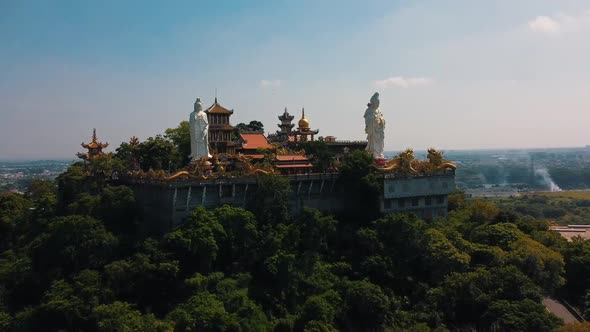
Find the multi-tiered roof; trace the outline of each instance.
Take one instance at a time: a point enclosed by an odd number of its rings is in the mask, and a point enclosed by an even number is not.
[[[234,130],[234,128],[230,123],[230,118],[234,111],[225,108],[219,104],[216,97],[214,104],[204,111],[207,115],[207,119],[209,124],[209,144],[213,154],[226,153],[235,154],[235,144],[231,138],[231,134]]]
[[[93,131],[91,143],[86,143],[82,142],[81,145],[84,148],[89,150],[85,153],[77,153],[77,155],[80,159],[89,160],[96,156],[104,154],[101,149],[108,147],[109,143],[103,143],[98,141],[96,133],[96,129],[94,127]]]
[[[278,126],[281,130],[280,129],[280,134],[291,135],[291,132],[294,126],[292,122],[294,118],[294,116],[289,114],[287,108],[286,106],[282,115],[278,116],[278,118],[281,122]]]

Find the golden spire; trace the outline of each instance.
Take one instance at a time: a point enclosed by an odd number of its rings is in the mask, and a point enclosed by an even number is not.
[[[302,107],[302,116],[298,123],[299,127],[299,128],[303,129],[307,129],[311,126],[309,126],[309,122],[305,117],[304,107],[303,109]]]

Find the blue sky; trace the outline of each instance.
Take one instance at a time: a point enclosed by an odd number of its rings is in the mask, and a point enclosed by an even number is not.
[[[206,105],[213,102],[216,87],[221,105],[235,109],[233,123],[261,120],[268,132],[274,132],[284,106],[299,117],[302,106],[313,128],[320,129],[320,135],[332,135],[342,139],[363,139],[363,114],[370,96],[377,90],[381,95],[381,108],[386,118],[386,150],[434,147],[445,149],[501,148],[580,146],[590,144],[588,129],[590,122],[590,1],[559,0],[337,1],[29,1],[3,0],[0,9],[0,159],[73,157],[95,126],[101,139],[110,142],[113,149],[134,134],[142,139],[161,133],[189,117],[195,97],[201,97]]]

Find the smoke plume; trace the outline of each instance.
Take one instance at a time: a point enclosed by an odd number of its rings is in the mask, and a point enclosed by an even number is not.
[[[555,192],[562,191],[562,190],[552,179],[547,169],[545,168],[540,168],[535,170],[535,174],[541,177],[543,181],[544,184],[548,187],[551,192]]]

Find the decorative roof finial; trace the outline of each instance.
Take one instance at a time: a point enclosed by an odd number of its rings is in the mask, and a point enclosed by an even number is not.
[[[215,88],[215,100],[214,104],[218,104],[217,95],[217,88]]]
[[[96,128],[93,128],[93,132],[92,141],[95,142],[97,141]]]

